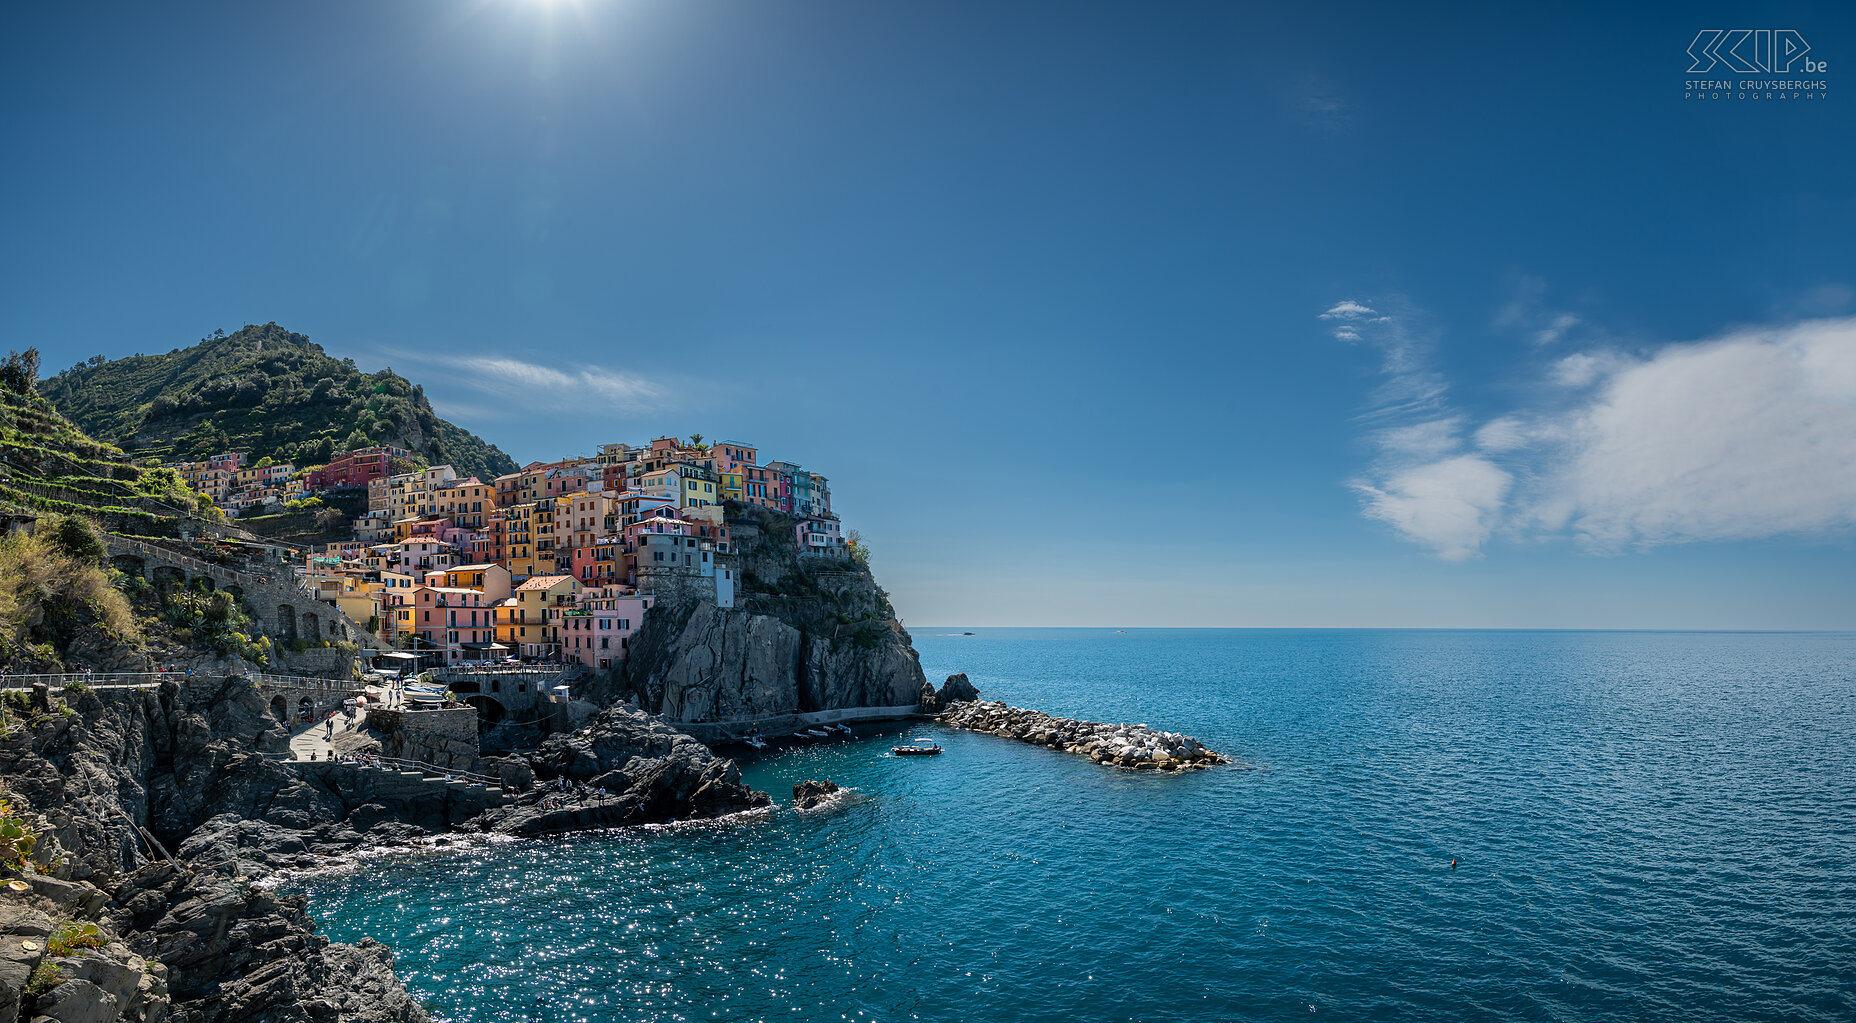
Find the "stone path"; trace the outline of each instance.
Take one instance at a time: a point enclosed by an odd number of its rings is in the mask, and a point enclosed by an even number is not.
[[[290,748],[298,760],[311,760],[313,752],[315,760],[330,760],[334,753],[334,746],[326,736],[328,732],[327,721],[319,721],[311,725],[297,728],[292,734]],[[365,716],[358,713],[352,721],[337,713],[333,719],[335,738],[364,728]]]

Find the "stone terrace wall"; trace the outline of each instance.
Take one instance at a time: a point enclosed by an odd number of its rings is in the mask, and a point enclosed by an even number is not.
[[[368,729],[376,734],[382,745],[381,755],[429,764],[439,768],[476,772],[480,770],[477,711],[469,707],[460,709],[416,710],[370,708],[366,721]]]

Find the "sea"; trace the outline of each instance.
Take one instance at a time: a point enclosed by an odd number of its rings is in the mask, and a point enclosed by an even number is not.
[[[1233,766],[1180,775],[1117,772],[1075,756],[921,722],[743,763],[747,782],[774,795],[776,811],[738,819],[471,845],[453,851],[373,860],[360,870],[293,882],[329,938],[386,942],[406,983],[437,1018],[461,1023],[755,1020],[986,1021],[1419,1020],[1856,1021],[1856,634],[1501,631],[918,629],[913,637],[931,681],[964,670],[986,697],[1066,716],[1183,731],[1236,761]],[[824,778],[855,790],[828,809],[794,812],[791,785]],[[890,745],[933,736],[943,756],[896,759]]]

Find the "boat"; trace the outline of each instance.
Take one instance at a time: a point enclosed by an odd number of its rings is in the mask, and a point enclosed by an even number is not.
[[[898,756],[918,756],[937,755],[943,752],[942,748],[931,739],[917,739],[917,745],[892,747],[892,754]]]
[[[829,732],[817,729],[808,729],[805,734],[815,738],[829,738]]]
[[[744,744],[756,750],[764,750],[767,746],[767,742],[758,736],[750,736],[743,740]]]

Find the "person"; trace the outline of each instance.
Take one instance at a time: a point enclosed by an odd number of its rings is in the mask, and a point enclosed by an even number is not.
[[[325,739],[332,740],[334,725],[333,716],[327,722],[327,730],[325,735]]]

